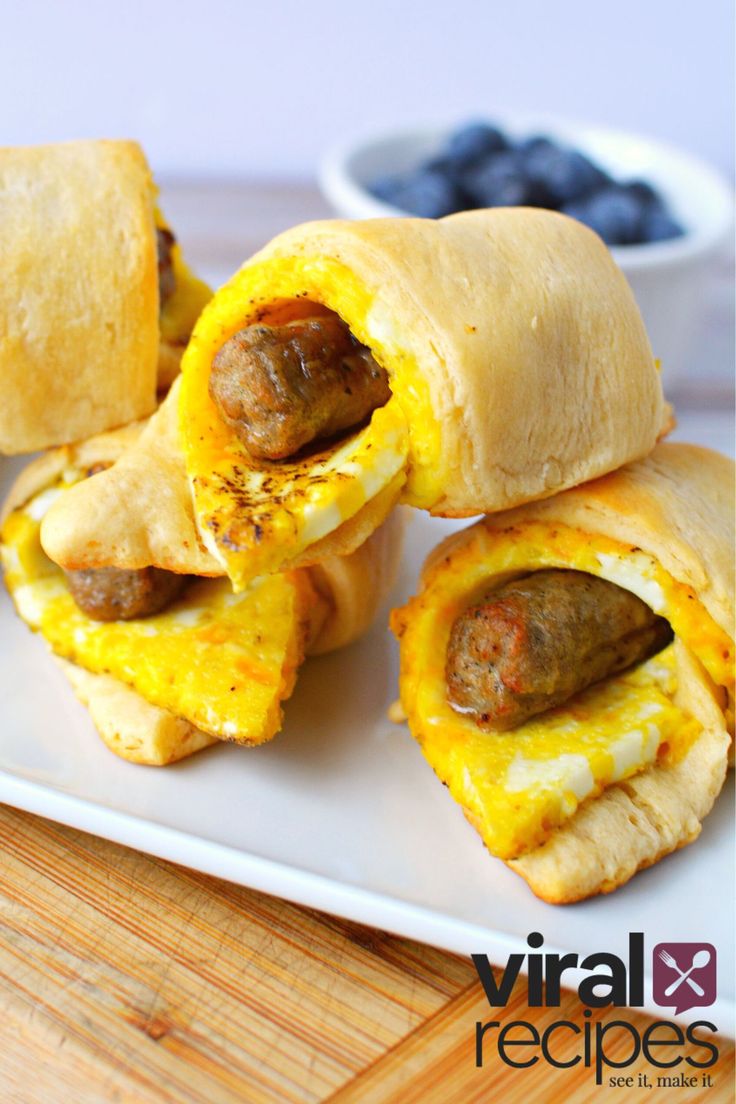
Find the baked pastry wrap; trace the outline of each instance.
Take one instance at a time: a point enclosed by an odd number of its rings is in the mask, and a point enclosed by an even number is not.
[[[717,453],[691,445],[663,443],[644,460],[555,497],[487,518],[445,540],[427,559],[418,595],[392,614],[392,626],[401,643],[401,704],[427,759],[481,835],[489,850],[523,876],[537,895],[556,904],[616,889],[637,871],[696,838],[724,780],[733,725],[734,686],[733,463]],[[674,629],[674,643],[633,669],[609,676],[565,703],[508,731],[484,730],[449,704],[446,677],[448,644],[455,619],[492,587],[547,568],[570,569],[599,577],[635,594]]]
[[[439,220],[405,219],[315,222],[286,231],[253,257],[216,295],[200,318],[184,359],[181,413],[184,451],[202,537],[238,587],[254,572],[274,571],[320,557],[326,549],[346,551],[365,537],[397,499],[440,515],[461,517],[493,512],[551,495],[647,454],[669,422],[659,376],[639,312],[627,283],[600,239],[579,223],[557,213],[527,208],[470,211]],[[221,416],[208,391],[213,360],[226,342],[249,324],[279,324],[314,314],[315,306],[335,312],[388,373],[392,395],[363,428],[283,461],[256,460]]]
[[[0,546],[7,584],[19,614],[65,662],[64,669],[111,749],[137,762],[167,763],[220,739],[255,745],[270,739],[281,728],[282,704],[292,691],[303,657],[341,647],[364,633],[388,595],[400,554],[403,519],[395,513],[350,556],[329,558],[316,566],[256,580],[237,596],[203,549],[183,591],[158,613],[126,620],[94,621],[74,601],[64,573],[44,552],[39,538],[44,518],[59,508],[74,530],[74,509],[67,515],[65,506],[80,493],[83,501],[99,487],[96,566],[132,569],[161,566],[170,572],[199,545],[186,478],[179,453],[168,457],[161,427],[176,425],[176,392],[149,421],[44,454],[21,473],[4,506]],[[130,482],[131,458],[140,460],[139,481]],[[106,554],[108,522],[117,557]],[[117,544],[128,519],[130,542]],[[88,519],[79,523],[91,541],[93,529]],[[147,510],[156,521],[147,532]]]
[[[149,415],[155,407],[159,365],[162,385],[170,383],[195,320],[211,292],[187,270],[178,245],[171,247],[169,293],[160,310],[157,264],[157,229],[166,226],[156,208],[156,189],[142,149],[133,141],[84,141],[44,146],[0,149],[0,250],[4,272],[0,287],[0,378],[4,395],[0,408],[0,453],[21,453],[80,439]]]

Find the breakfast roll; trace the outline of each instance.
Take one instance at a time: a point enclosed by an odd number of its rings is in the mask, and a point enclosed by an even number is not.
[[[426,561],[418,595],[392,614],[392,627],[401,644],[400,705],[428,761],[480,833],[487,848],[525,878],[538,897],[560,904],[615,889],[641,868],[695,839],[724,781],[734,720],[733,462],[714,452],[691,445],[664,443],[646,459],[546,500],[488,517],[443,542]]]
[[[4,393],[0,409],[0,453],[21,453],[80,439],[149,415],[155,407],[157,388],[170,384],[196,319],[211,292],[187,270],[175,237],[156,208],[156,189],[142,149],[131,141],[77,141],[45,146],[0,149],[0,248],[4,272],[0,288],[0,377]]]
[[[327,221],[299,226],[275,238],[220,289],[199,320],[182,364],[181,420],[184,450],[202,539],[238,589],[252,576],[318,560],[327,550],[345,552],[365,538],[398,499],[442,516],[469,517],[544,498],[647,454],[669,422],[658,372],[632,292],[600,239],[577,221],[545,210],[497,209],[468,212],[437,220],[407,218],[359,222]]]
[[[290,696],[304,656],[332,650],[353,641],[366,630],[389,592],[400,553],[402,526],[399,514],[392,515],[351,556],[326,558],[319,565],[258,578],[236,595],[221,569],[199,543],[185,473],[175,444],[176,411],[176,389],[150,421],[45,454],[21,474],[6,503],[0,539],[6,582],[19,614],[65,664],[64,669],[111,749],[137,762],[168,763],[220,739],[254,746],[272,738],[282,725],[282,703]],[[63,569],[48,556],[41,545],[42,523],[57,511],[70,524],[70,546],[75,534],[86,534],[85,551],[95,550],[94,558],[71,557]],[[96,529],[83,510],[89,498],[96,502]]]

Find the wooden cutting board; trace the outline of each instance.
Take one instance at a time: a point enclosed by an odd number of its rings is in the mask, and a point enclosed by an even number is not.
[[[471,961],[316,912],[202,875],[7,807],[0,807],[0,1103],[5,1104],[241,1104],[298,1104],[328,1100],[336,1104],[470,1104],[477,1102],[581,1104],[602,1098],[591,1069],[552,1070],[543,1063],[513,1071],[495,1059],[479,1070],[475,1065],[475,1021],[526,1019],[541,1028],[555,1018],[584,1023],[577,997],[566,995],[560,1010],[528,1010],[521,985],[502,1014],[492,1016]],[[722,1103],[733,1100],[733,1045],[720,1040],[721,1058],[711,1072],[714,1087],[689,1090],[608,1089],[611,1100],[625,1104],[641,1100]],[[625,1011],[617,1016],[643,1028],[648,1018]],[[610,1051],[619,1060],[629,1052],[625,1036]],[[640,1060],[624,1072],[635,1076],[646,1068]]]

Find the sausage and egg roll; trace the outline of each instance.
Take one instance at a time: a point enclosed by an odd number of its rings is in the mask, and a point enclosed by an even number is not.
[[[110,748],[135,762],[168,763],[220,739],[253,745],[272,739],[282,724],[282,704],[292,692],[303,657],[339,648],[363,634],[387,595],[401,551],[401,517],[394,513],[364,544],[347,557],[326,557],[319,565],[255,579],[237,595],[197,537],[187,480],[177,444],[177,384],[148,424],[141,423],[45,454],[21,473],[5,506],[0,546],[7,584],[19,614],[64,662],[64,669]],[[64,570],[51,560],[41,546],[41,527],[55,514],[70,526]]]
[[[600,239],[575,220],[541,209],[476,210],[438,220],[406,219],[318,222],[296,227],[273,240],[220,289],[199,320],[182,363],[181,421],[185,458],[202,539],[238,588],[254,575],[312,562],[329,551],[347,552],[366,537],[399,499],[442,516],[471,517],[547,497],[647,454],[668,423],[668,412],[645,329],[628,285]]]
[[[79,440],[148,415],[155,409],[157,388],[169,386],[196,320],[211,291],[186,268],[179,246],[156,207],[156,189],[142,149],[133,141],[72,141],[47,146],[0,149],[0,251],[4,276],[0,284],[0,374],[3,396],[0,406],[0,453],[19,453]]]
[[[616,889],[637,871],[696,838],[724,782],[734,719],[733,462],[718,454],[692,445],[663,443],[644,460],[555,497],[486,518],[447,539],[427,558],[418,595],[392,614],[392,627],[401,644],[400,704],[426,758],[481,835],[488,849],[524,877],[537,895],[557,904]]]

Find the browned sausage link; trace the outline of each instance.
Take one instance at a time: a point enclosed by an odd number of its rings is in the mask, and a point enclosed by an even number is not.
[[[109,567],[67,571],[66,576],[70,591],[78,607],[92,619],[102,621],[125,620],[145,617],[159,612],[179,594],[188,577],[153,567],[132,570]]]
[[[172,232],[165,228],[156,228],[157,240],[159,299],[160,310],[175,292],[176,280],[173,267],[172,250],[176,240]]]
[[[673,638],[669,622],[655,615],[637,596],[607,581],[573,570],[542,570],[502,586],[463,613],[453,624],[447,656],[446,671],[449,701],[456,709],[473,714],[479,726],[503,730],[518,726],[535,715],[561,704],[581,690],[658,652]]]
[[[390,394],[387,376],[364,345],[359,344],[339,317],[335,314],[297,320],[283,325],[254,324],[238,332],[225,343],[214,358],[209,381],[210,394],[222,417],[256,459],[278,460],[291,456],[315,439],[327,437],[359,424],[377,407],[387,402]]]

